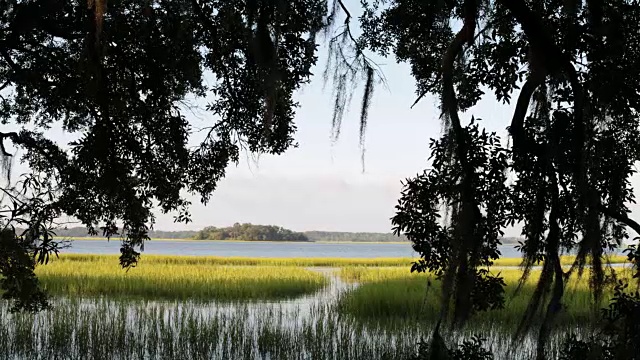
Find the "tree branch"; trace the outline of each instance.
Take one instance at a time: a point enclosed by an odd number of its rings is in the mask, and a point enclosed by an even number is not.
[[[5,157],[12,156],[12,154],[8,153],[5,148],[4,143],[4,139],[7,138],[11,139],[14,143],[18,144],[22,144],[25,143],[21,140],[16,132],[12,132],[4,133],[0,132],[0,150]]]
[[[448,270],[447,276],[450,280],[454,271],[456,277],[455,294],[454,323],[460,325],[464,323],[471,312],[471,290],[474,285],[477,254],[480,242],[476,231],[476,227],[482,216],[479,206],[475,197],[474,180],[475,173],[468,161],[468,146],[465,133],[462,127],[458,113],[458,106],[453,76],[455,58],[462,52],[464,44],[473,40],[476,22],[477,5],[475,0],[464,0],[464,25],[456,35],[445,52],[442,61],[442,80],[443,84],[442,103],[443,113],[449,117],[455,140],[455,148],[456,156],[462,168],[461,218],[463,222],[458,224],[461,230],[459,245],[455,255],[454,265]],[[449,301],[448,295],[444,295],[443,304]],[[449,294],[448,289],[444,289],[443,294]],[[451,286],[443,282],[443,286]]]
[[[354,36],[352,35],[350,27],[350,21],[352,17],[350,13],[345,5],[342,0],[337,0],[338,4],[340,5],[346,16],[344,23],[345,29],[344,33],[346,33],[350,38],[354,44],[358,44]],[[357,49],[357,53],[360,53],[359,49],[358,51]]]
[[[521,26],[530,43],[535,56],[545,70],[547,74],[553,75],[562,72],[566,73],[573,91],[574,99],[574,105],[573,103],[576,138],[576,152],[578,157],[575,172],[576,182],[579,188],[584,189],[585,179],[585,158],[583,149],[585,144],[585,128],[583,116],[584,98],[584,92],[577,73],[571,60],[570,56],[560,49],[551,36],[546,30],[539,17],[534,12],[529,9],[524,0],[498,0],[502,5],[512,13],[516,20]]]
[[[602,204],[600,206],[600,210],[603,214],[612,218],[617,221],[626,225],[633,229],[636,233],[640,235],[640,224],[634,220],[628,217],[627,214],[618,212]]]
[[[55,86],[56,84],[48,80],[38,76],[38,75],[31,71],[25,70],[18,65],[11,57],[11,56],[7,50],[8,47],[5,47],[5,42],[0,41],[0,55],[8,64],[15,74],[17,76],[24,79],[31,80],[39,84],[50,86]],[[7,80],[7,82],[11,82],[11,80]],[[4,87],[8,84],[4,84],[3,87]]]
[[[538,156],[543,157],[545,152],[542,146],[541,146],[527,136],[524,130],[524,122],[530,103],[532,97],[535,91],[544,81],[544,76],[538,76],[535,74],[530,74],[522,88],[518,97],[511,124],[508,129],[510,134],[513,139],[513,147],[515,151],[523,155],[526,149]]]

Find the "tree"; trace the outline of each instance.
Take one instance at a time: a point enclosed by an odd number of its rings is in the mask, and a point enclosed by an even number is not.
[[[206,227],[195,234],[195,240],[228,240],[265,241],[309,241],[309,239],[305,234],[280,227],[272,225],[256,225],[248,223],[241,224],[236,223],[231,227],[217,228],[212,226]]]
[[[598,1],[453,0],[448,1],[391,0],[366,2],[364,14],[360,19],[363,35],[355,40],[356,55],[368,50],[384,55],[394,54],[397,60],[409,63],[416,80],[419,100],[428,93],[440,96],[444,136],[431,144],[432,162],[430,170],[406,181],[393,221],[395,233],[407,235],[423,258],[412,267],[418,271],[432,271],[442,278],[443,290],[441,321],[461,326],[477,311],[502,305],[504,282],[490,271],[491,263],[500,256],[497,247],[505,226],[516,224],[522,225],[523,284],[534,264],[542,263],[542,274],[515,338],[527,331],[533,317],[547,299],[544,319],[538,333],[538,358],[544,358],[546,340],[562,301],[566,278],[573,272],[582,273],[588,258],[592,263],[590,282],[596,304],[601,297],[607,269],[605,252],[619,247],[628,236],[627,226],[640,234],[640,225],[629,217],[629,204],[635,201],[630,178],[640,157],[639,137],[640,81],[640,2],[632,0]],[[470,113],[468,126],[462,122],[460,112],[470,112],[483,96],[493,96],[499,101],[516,104],[508,130],[511,144],[508,148],[495,134],[487,133]],[[560,252],[577,250],[577,260],[567,272],[562,269],[559,259]],[[637,268],[640,253],[637,246],[629,248],[628,256]]]
[[[0,133],[1,152],[6,179],[10,179],[11,145],[20,148],[30,171],[15,183],[4,186],[1,216],[3,231],[0,256],[3,297],[17,299],[15,307],[36,310],[47,306],[46,296],[40,291],[32,271],[36,261],[45,262],[58,248],[54,236],[56,220],[62,213],[76,218],[94,234],[100,232],[109,237],[118,236],[122,239],[121,265],[134,266],[153,223],[152,206],[156,206],[165,212],[177,212],[176,221],[189,221],[188,204],[183,193],[199,194],[206,203],[228,164],[238,160],[240,150],[278,154],[294,145],[294,91],[309,80],[311,66],[316,62],[316,34],[326,26],[326,2],[321,0],[280,1],[120,0],[59,1],[51,0],[10,0],[0,3],[0,120],[4,128]],[[207,108],[212,122],[203,141],[194,149],[186,145],[192,130],[184,117],[192,97],[211,97]],[[78,138],[66,146],[47,137],[46,131],[54,125]],[[17,271],[13,259],[25,260]]]

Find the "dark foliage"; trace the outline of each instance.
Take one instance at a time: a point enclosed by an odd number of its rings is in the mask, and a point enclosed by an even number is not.
[[[464,130],[466,139],[472,150],[468,161],[476,171],[473,175],[474,197],[479,201],[477,205],[463,202],[461,197],[462,175],[458,162],[451,162],[450,138],[446,137],[439,141],[433,141],[431,145],[432,155],[432,169],[406,182],[402,195],[397,206],[397,215],[393,218],[394,232],[405,234],[421,257],[412,267],[413,271],[430,271],[442,278],[446,288],[443,292],[443,315],[448,314],[450,301],[468,301],[464,306],[456,304],[454,314],[456,321],[464,322],[474,311],[500,307],[503,303],[504,281],[497,275],[492,275],[488,269],[500,255],[498,248],[503,229],[509,221],[509,213],[505,210],[512,205],[506,187],[506,175],[508,151],[501,146],[499,137],[480,129],[476,121]],[[449,221],[441,221],[443,207],[452,209],[448,212]],[[473,231],[469,231],[470,220],[479,225]]]
[[[207,227],[197,233],[194,238],[198,240],[222,240],[271,241],[310,241],[304,233],[296,232],[276,226],[270,225],[255,225],[248,223],[240,224],[236,222],[233,226],[221,228],[212,227]]]
[[[483,345],[486,340],[476,336],[472,336],[469,340],[465,340],[456,347],[448,349],[442,340],[437,344],[433,342],[421,341],[419,344],[417,355],[411,360],[493,360],[494,357],[490,350],[486,349]]]
[[[442,320],[452,320],[453,325],[462,325],[474,311],[491,306],[474,306],[479,288],[501,287],[500,281],[480,277],[477,268],[488,268],[496,257],[501,232],[508,224],[522,226],[523,282],[533,265],[542,264],[542,274],[515,338],[529,331],[533,316],[542,309],[544,316],[538,332],[538,358],[545,357],[545,344],[562,303],[566,278],[572,273],[582,274],[587,258],[591,258],[590,282],[595,303],[600,300],[605,279],[605,253],[618,247],[628,238],[627,227],[640,231],[640,225],[628,217],[630,203],[635,201],[630,181],[640,156],[639,136],[640,82],[640,4],[637,0],[593,1],[464,0],[458,1],[376,0],[364,2],[365,11],[360,20],[364,34],[355,41],[359,50],[395,56],[398,61],[409,63],[417,84],[417,102],[428,93],[440,96],[444,133],[441,139],[432,143],[431,169],[406,182],[393,222],[397,233],[405,233],[422,257],[412,269],[433,272],[444,279]],[[492,144],[471,117],[471,125],[462,120],[459,111],[472,112],[474,104],[487,95],[505,103],[514,103],[508,149]],[[575,265],[566,272],[560,265],[559,255],[568,251],[578,251]],[[631,248],[628,256],[637,265],[637,248]]]
[[[640,340],[640,295],[638,291],[630,292],[626,283],[620,282],[615,286],[614,295],[607,308],[602,309],[602,322],[598,333],[589,339],[584,340],[578,339],[575,335],[569,334],[563,343],[557,358],[559,360],[622,360],[635,360],[640,359],[640,349],[637,345]],[[450,359],[487,360],[493,359],[492,351],[483,347],[485,340],[476,336],[462,342],[455,347],[450,348],[436,330],[431,340],[419,342],[417,355],[412,359],[419,360],[446,360]]]
[[[151,208],[155,206],[165,212],[175,212],[177,221],[189,221],[188,202],[183,198],[184,193],[198,194],[206,203],[229,164],[237,161],[242,150],[258,153],[280,154],[293,145],[295,100],[293,93],[309,79],[311,66],[316,62],[316,34],[326,26],[327,5],[325,0],[202,1],[198,0],[98,0],[92,1],[9,0],[0,2],[0,121],[6,128],[0,131],[3,165],[10,165],[10,145],[18,148],[33,177],[45,178],[48,190],[28,179],[23,182],[25,190],[14,184],[3,186],[2,228],[20,227],[27,230],[11,241],[11,252],[1,253],[5,257],[31,258],[33,263],[14,269],[3,263],[5,297],[17,298],[16,306],[31,309],[30,301],[41,303],[41,298],[21,292],[31,288],[36,254],[48,252],[51,242],[47,231],[58,227],[54,222],[61,214],[75,217],[94,235],[119,238],[122,242],[121,264],[126,267],[135,264],[154,221]],[[200,143],[194,147],[186,146],[192,130],[185,118],[192,99],[206,97],[210,101],[205,110],[209,115],[209,124]],[[46,132],[52,127],[61,128],[75,140],[64,145],[52,141]],[[24,210],[37,202],[38,214]]]
[[[7,229],[0,232],[0,270],[3,276],[0,279],[0,286],[3,288],[2,299],[17,299],[14,304],[12,310],[25,310],[34,312],[48,307],[47,299],[44,293],[39,287],[38,280],[33,272],[35,264],[30,255],[33,249],[28,248],[32,245],[23,237],[17,237],[13,231]]]

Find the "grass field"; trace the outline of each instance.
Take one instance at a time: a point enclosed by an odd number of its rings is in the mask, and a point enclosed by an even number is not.
[[[269,258],[144,255],[136,267],[125,271],[119,267],[117,255],[95,255],[69,254],[62,255],[47,265],[38,267],[36,272],[44,287],[53,295],[92,297],[197,300],[270,300],[285,299],[315,292],[327,285],[329,280],[321,274],[302,267],[328,267],[339,268],[339,275],[344,281],[361,283],[358,288],[341,297],[339,305],[342,311],[363,319],[371,318],[414,319],[434,317],[439,307],[439,287],[436,280],[431,279],[432,286],[427,290],[427,275],[409,273],[410,258],[374,258],[370,259],[330,258]],[[489,314],[492,319],[508,319],[513,312],[520,314],[525,309],[538,273],[534,271],[529,284],[517,295],[512,291],[520,276],[520,270],[516,268],[502,268],[495,271],[501,271],[508,285],[506,310]],[[586,279],[570,285],[566,292],[567,322],[573,322],[592,318]],[[498,266],[517,266],[520,259],[500,259]],[[564,257],[562,263],[569,264],[573,262],[573,257]],[[625,257],[614,257],[612,261],[623,261]]]
[[[360,286],[344,294],[339,301],[338,308],[343,312],[365,320],[390,320],[415,321],[436,319],[440,304],[440,284],[432,275],[412,273],[400,268],[373,268],[349,267],[341,269],[339,274],[342,279],[349,282],[359,282]],[[481,313],[475,318],[474,323],[494,323],[511,329],[517,327],[521,315],[525,311],[539,275],[539,271],[533,271],[530,278],[520,292],[516,294],[515,289],[522,273],[517,269],[502,269],[501,273],[507,283],[505,309]],[[578,324],[585,325],[598,319],[598,314],[593,312],[592,300],[588,288],[588,273],[585,273],[582,279],[572,278],[566,288],[563,303],[564,307],[559,317],[559,322],[569,325]],[[605,296],[600,307],[607,303],[611,295],[611,288],[607,288]],[[628,270],[621,270],[618,276],[630,278]]]
[[[140,264],[167,265],[197,265],[210,266],[221,265],[244,266],[294,266],[319,267],[371,266],[375,267],[382,266],[396,266],[409,267],[412,261],[412,258],[268,258],[246,257],[202,256],[145,255],[141,257]],[[76,262],[88,263],[99,262],[118,263],[118,255],[69,254],[59,255],[61,257],[55,261],[72,263]]]
[[[98,296],[155,299],[224,300],[267,300],[291,298],[316,291],[327,285],[327,279],[321,274],[298,267],[288,266],[229,266],[212,263],[197,263],[162,261],[154,261],[148,256],[135,267],[126,271],[120,268],[116,257],[82,257],[64,256],[46,265],[37,268],[36,273],[43,285],[51,294],[58,295],[93,297]]]
[[[145,255],[141,257],[141,264],[172,265],[204,265],[208,266],[219,265],[260,266],[296,266],[319,267],[341,267],[356,266],[379,267],[409,267],[415,259],[408,258],[267,258],[245,257],[201,256]],[[55,261],[70,262],[99,262],[118,263],[118,255],[69,254],[65,254]],[[495,261],[495,266],[520,266],[521,258],[503,258]],[[626,256],[612,256],[610,259],[611,263],[626,263]],[[561,260],[564,265],[571,265],[576,257],[570,256],[563,256]]]

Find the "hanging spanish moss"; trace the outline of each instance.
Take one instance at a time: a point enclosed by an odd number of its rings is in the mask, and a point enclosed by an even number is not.
[[[12,156],[3,152],[0,155],[0,173],[3,179],[4,179],[8,182],[10,181],[11,177],[11,173],[13,158],[13,156]]]
[[[373,67],[367,65],[366,76],[365,81],[364,94],[362,98],[362,102],[360,114],[359,141],[361,152],[361,158],[362,172],[365,168],[365,137],[368,118],[369,107],[371,106],[371,100],[373,95],[374,87],[374,78],[375,76]]]
[[[374,63],[365,55],[361,46],[353,35],[350,26],[351,16],[347,8],[341,0],[334,0],[326,22],[325,32],[333,28],[339,8],[345,13],[345,20],[338,33],[329,39],[328,48],[328,59],[323,75],[324,82],[332,81],[334,102],[332,118],[332,141],[337,141],[340,135],[343,118],[351,102],[353,94],[362,78],[364,82],[364,86],[359,115],[359,142],[361,153],[361,163],[363,172],[365,167],[365,139],[368,117],[376,81],[383,80],[381,76],[374,67]]]
[[[5,180],[7,184],[10,184],[11,178],[11,172],[13,164],[13,158],[14,158],[13,154],[8,153],[5,147],[4,141],[5,137],[10,136],[5,134],[0,140],[0,176]]]

